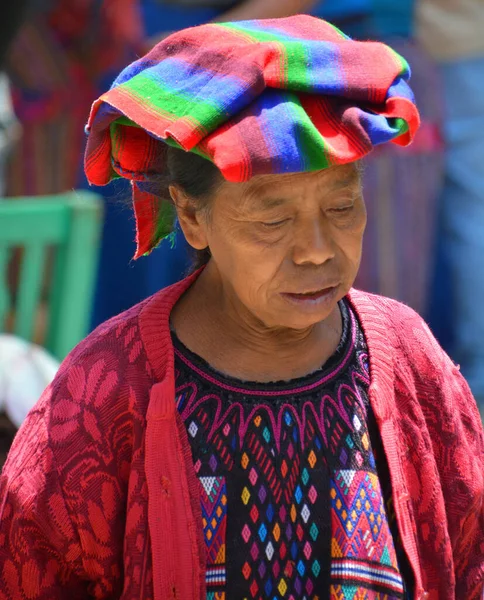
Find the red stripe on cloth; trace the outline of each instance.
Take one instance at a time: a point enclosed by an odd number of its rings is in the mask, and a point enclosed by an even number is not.
[[[152,249],[156,230],[156,226],[159,216],[159,200],[151,194],[141,191],[135,182],[132,182],[133,197],[133,201],[136,223],[136,243],[137,247],[134,259],[141,257]]]
[[[389,88],[401,73],[403,67],[397,61],[395,54],[389,47],[382,43],[376,42],[357,42],[352,40],[339,43],[340,57],[338,64],[342,79],[350,84],[351,91],[346,94],[345,98],[384,106]]]
[[[356,156],[360,156],[367,153],[372,149],[372,145],[365,131],[354,118],[350,108],[345,109],[344,105],[340,106],[343,116],[337,112],[332,104],[326,98],[307,95],[300,95],[301,103],[316,128],[325,139],[327,146],[328,160],[333,164],[340,164],[354,160]],[[356,108],[353,115],[359,115]]]
[[[420,125],[420,116],[413,103],[407,99],[399,97],[387,99],[386,105],[386,109],[378,112],[383,116],[389,118],[402,118],[408,123],[408,131],[404,134],[392,140],[392,143],[403,146],[410,144],[415,135]]]
[[[226,180],[232,182],[239,182],[246,181],[252,176],[252,167],[249,153],[245,144],[239,128],[233,126],[233,123],[228,122],[204,140],[203,147],[207,149],[208,154],[219,169]]]

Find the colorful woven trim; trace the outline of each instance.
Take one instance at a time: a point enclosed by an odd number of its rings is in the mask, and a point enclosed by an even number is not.
[[[377,42],[355,42],[326,21],[300,14],[290,18],[205,25],[181,31],[165,39],[148,54],[125,69],[107,92],[94,103],[87,127],[88,137],[85,165],[87,177],[92,184],[103,185],[118,176],[133,180],[138,233],[137,257],[151,250],[172,228],[170,212],[152,190],[142,186],[163,169],[164,142],[204,156],[218,167],[226,179],[233,182],[247,181],[254,175],[314,171],[360,159],[376,145],[390,141],[404,146],[410,143],[419,125],[419,116],[407,81],[411,73],[407,62],[388,46]],[[160,227],[160,211],[164,212],[165,224]]]

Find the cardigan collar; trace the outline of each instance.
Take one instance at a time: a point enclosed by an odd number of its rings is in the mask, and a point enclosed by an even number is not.
[[[376,403],[373,407],[378,422],[383,422],[391,418],[394,409],[388,402],[380,401],[378,390],[393,388],[394,371],[391,334],[385,319],[380,315],[371,295],[352,288],[347,297],[362,326],[369,350],[369,359],[371,378],[371,388],[374,392]],[[140,316],[140,323],[141,335],[149,361],[157,381],[174,379],[174,355],[170,329],[170,315],[175,305],[188,288],[194,283],[204,268],[202,268],[183,280],[160,291],[150,298],[141,311]]]

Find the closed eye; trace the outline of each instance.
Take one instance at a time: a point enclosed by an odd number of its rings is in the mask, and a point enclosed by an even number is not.
[[[329,211],[337,214],[344,214],[349,212],[354,208],[354,204],[350,205],[343,207],[333,208]]]
[[[283,225],[289,221],[289,219],[283,219],[283,220],[272,222],[261,222],[261,226],[271,229],[275,229]]]

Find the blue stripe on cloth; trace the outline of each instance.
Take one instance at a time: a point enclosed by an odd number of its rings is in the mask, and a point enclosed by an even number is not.
[[[297,141],[298,137],[294,124],[299,122],[294,116],[294,111],[292,100],[298,99],[287,92],[280,92],[272,89],[266,91],[257,101],[259,116],[259,125],[272,159],[274,171],[278,173],[303,171],[305,167],[305,160]]]
[[[341,57],[339,53],[337,44],[315,40],[302,40],[277,29],[273,26],[261,25],[253,21],[243,21],[237,23],[235,29],[240,29],[249,33],[253,32],[270,33],[289,44],[292,42],[300,46],[296,55],[299,60],[305,60],[300,66],[301,79],[299,83],[292,84],[290,89],[315,93],[341,94],[347,87],[347,83],[343,78],[344,71],[341,65]],[[291,64],[291,54],[289,45],[286,54],[286,61]],[[297,71],[293,72],[293,82],[297,76]]]
[[[206,582],[207,586],[212,587],[226,584],[226,566],[218,566],[214,567],[210,566],[207,566],[206,573]]]
[[[125,83],[131,79],[136,75],[140,73],[146,69],[157,65],[158,61],[150,59],[145,56],[134,62],[121,71],[111,85],[110,89],[113,89],[124,83]]]
[[[387,93],[387,98],[398,97],[405,98],[411,101],[411,102],[415,102],[415,98],[413,92],[409,86],[406,81],[410,76],[410,67],[409,69],[409,73],[398,79],[391,85]]]
[[[254,92],[246,93],[247,83],[233,76],[221,75],[209,70],[195,66],[179,58],[168,58],[146,70],[143,75],[169,91],[185,97],[194,101],[198,98],[219,108],[230,107],[231,112],[237,112],[247,104]]]
[[[358,575],[367,578],[372,581],[382,581],[396,587],[403,592],[403,582],[401,576],[396,573],[392,574],[382,568],[377,565],[373,567],[367,565],[350,562],[348,561],[341,564],[333,564],[331,567],[331,574],[334,576],[343,576],[350,579],[352,575]]]
[[[319,42],[311,42],[307,42],[305,50],[307,58],[306,71],[306,76],[308,80],[308,87],[312,93],[322,93],[331,95],[336,94],[341,94],[347,87],[347,83],[344,77],[344,71],[338,46],[329,42],[325,43],[324,45]]]
[[[359,117],[359,119],[363,127],[368,134],[373,145],[389,142],[394,139],[400,130],[398,127],[394,126],[395,122],[395,119],[388,119],[381,115],[377,115],[373,113],[367,113],[362,111]]]

